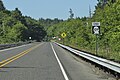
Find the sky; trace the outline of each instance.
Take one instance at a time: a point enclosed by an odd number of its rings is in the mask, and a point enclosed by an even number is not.
[[[19,8],[19,9],[23,14],[25,16],[31,16],[33,18],[37,19],[42,18],[46,18],[44,19],[49,18],[53,19],[55,18],[64,19],[68,19],[70,15],[69,11],[70,9],[71,8],[74,14],[74,17],[80,17],[89,16],[89,4],[91,7],[92,12],[94,12],[95,8],[96,3],[97,5],[97,0],[3,0],[4,6],[5,4],[6,9],[10,10],[14,10],[15,8]]]

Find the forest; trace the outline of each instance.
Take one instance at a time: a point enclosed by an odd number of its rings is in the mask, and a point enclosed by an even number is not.
[[[1,44],[10,43],[14,43],[24,41],[29,41],[30,39],[33,40],[40,41],[47,40],[47,35],[46,31],[48,26],[50,26],[54,24],[56,24],[64,20],[60,20],[57,18],[53,19],[53,20],[48,18],[46,19],[41,18],[38,20],[35,19],[29,16],[23,16],[22,12],[17,8],[14,8],[16,9],[11,11],[6,9],[2,1],[3,0],[0,0],[0,42]]]
[[[72,13],[72,9],[70,9],[70,17],[66,20],[61,20],[57,18],[53,19],[46,18],[48,19],[39,18],[39,20],[37,20],[29,16],[23,16],[22,12],[17,8],[16,9],[11,11],[6,9],[2,1],[0,0],[0,42],[1,44],[10,43],[14,43],[22,41],[29,41],[31,36],[31,40],[42,41],[56,41],[63,44],[66,45],[85,51],[92,53],[92,54],[107,58],[108,59],[114,60],[116,61],[120,61],[120,4],[120,0],[98,0],[98,2],[96,6],[95,5],[95,10],[90,17],[78,17],[74,18],[74,13]],[[98,38],[98,54],[95,53],[96,39],[96,35],[92,33],[92,22],[100,22],[100,33],[97,38]],[[66,33],[66,37],[64,38],[60,37],[62,33]]]

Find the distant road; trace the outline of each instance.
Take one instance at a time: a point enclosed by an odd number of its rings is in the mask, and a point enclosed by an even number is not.
[[[40,42],[42,43],[35,42],[37,43],[33,43],[29,44],[16,48],[4,50],[0,51],[0,80],[109,80],[107,79],[109,78],[104,75],[98,75],[98,74],[94,72],[93,68],[88,64],[75,56],[69,52],[65,50],[57,45],[53,43],[47,42]]]

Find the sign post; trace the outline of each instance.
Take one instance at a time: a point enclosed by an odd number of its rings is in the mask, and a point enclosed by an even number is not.
[[[64,38],[66,37],[66,33],[64,31],[61,35],[61,36],[63,39],[63,45],[64,43]]]
[[[98,53],[98,36],[100,33],[100,22],[92,22],[92,33],[96,35],[96,56]]]

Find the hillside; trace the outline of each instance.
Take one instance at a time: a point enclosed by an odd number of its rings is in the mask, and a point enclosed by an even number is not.
[[[96,10],[94,11],[94,15],[93,13],[92,18],[88,17],[79,18],[69,19],[61,23],[53,25],[54,26],[49,27],[48,31],[47,32],[50,38],[55,37],[53,36],[61,38],[62,38],[61,35],[64,31],[65,32],[67,36],[64,39],[64,44],[77,48],[81,50],[87,51],[92,53],[95,54],[95,50],[96,40],[96,35],[92,34],[92,22],[99,22],[101,23],[100,30],[101,30],[99,35],[98,36],[98,54],[95,55],[98,55],[102,57],[105,57],[109,59],[113,59],[117,61],[120,61],[120,4],[120,0],[106,0],[106,2],[103,1],[105,0],[99,0],[99,1],[96,7],[95,6]],[[63,43],[63,38],[60,42],[58,39],[55,39],[61,43]]]
[[[16,9],[11,11],[6,9],[2,1],[0,0],[0,42],[1,44],[6,43],[13,43],[22,41],[35,40],[40,41],[47,40],[47,35],[46,31],[48,27],[54,24],[56,24],[64,20],[60,20],[56,18],[52,20],[53,19],[45,19],[41,18],[38,20],[35,19],[29,16],[24,16],[21,11],[17,8],[14,8]],[[30,36],[31,38],[31,39],[29,38]]]

